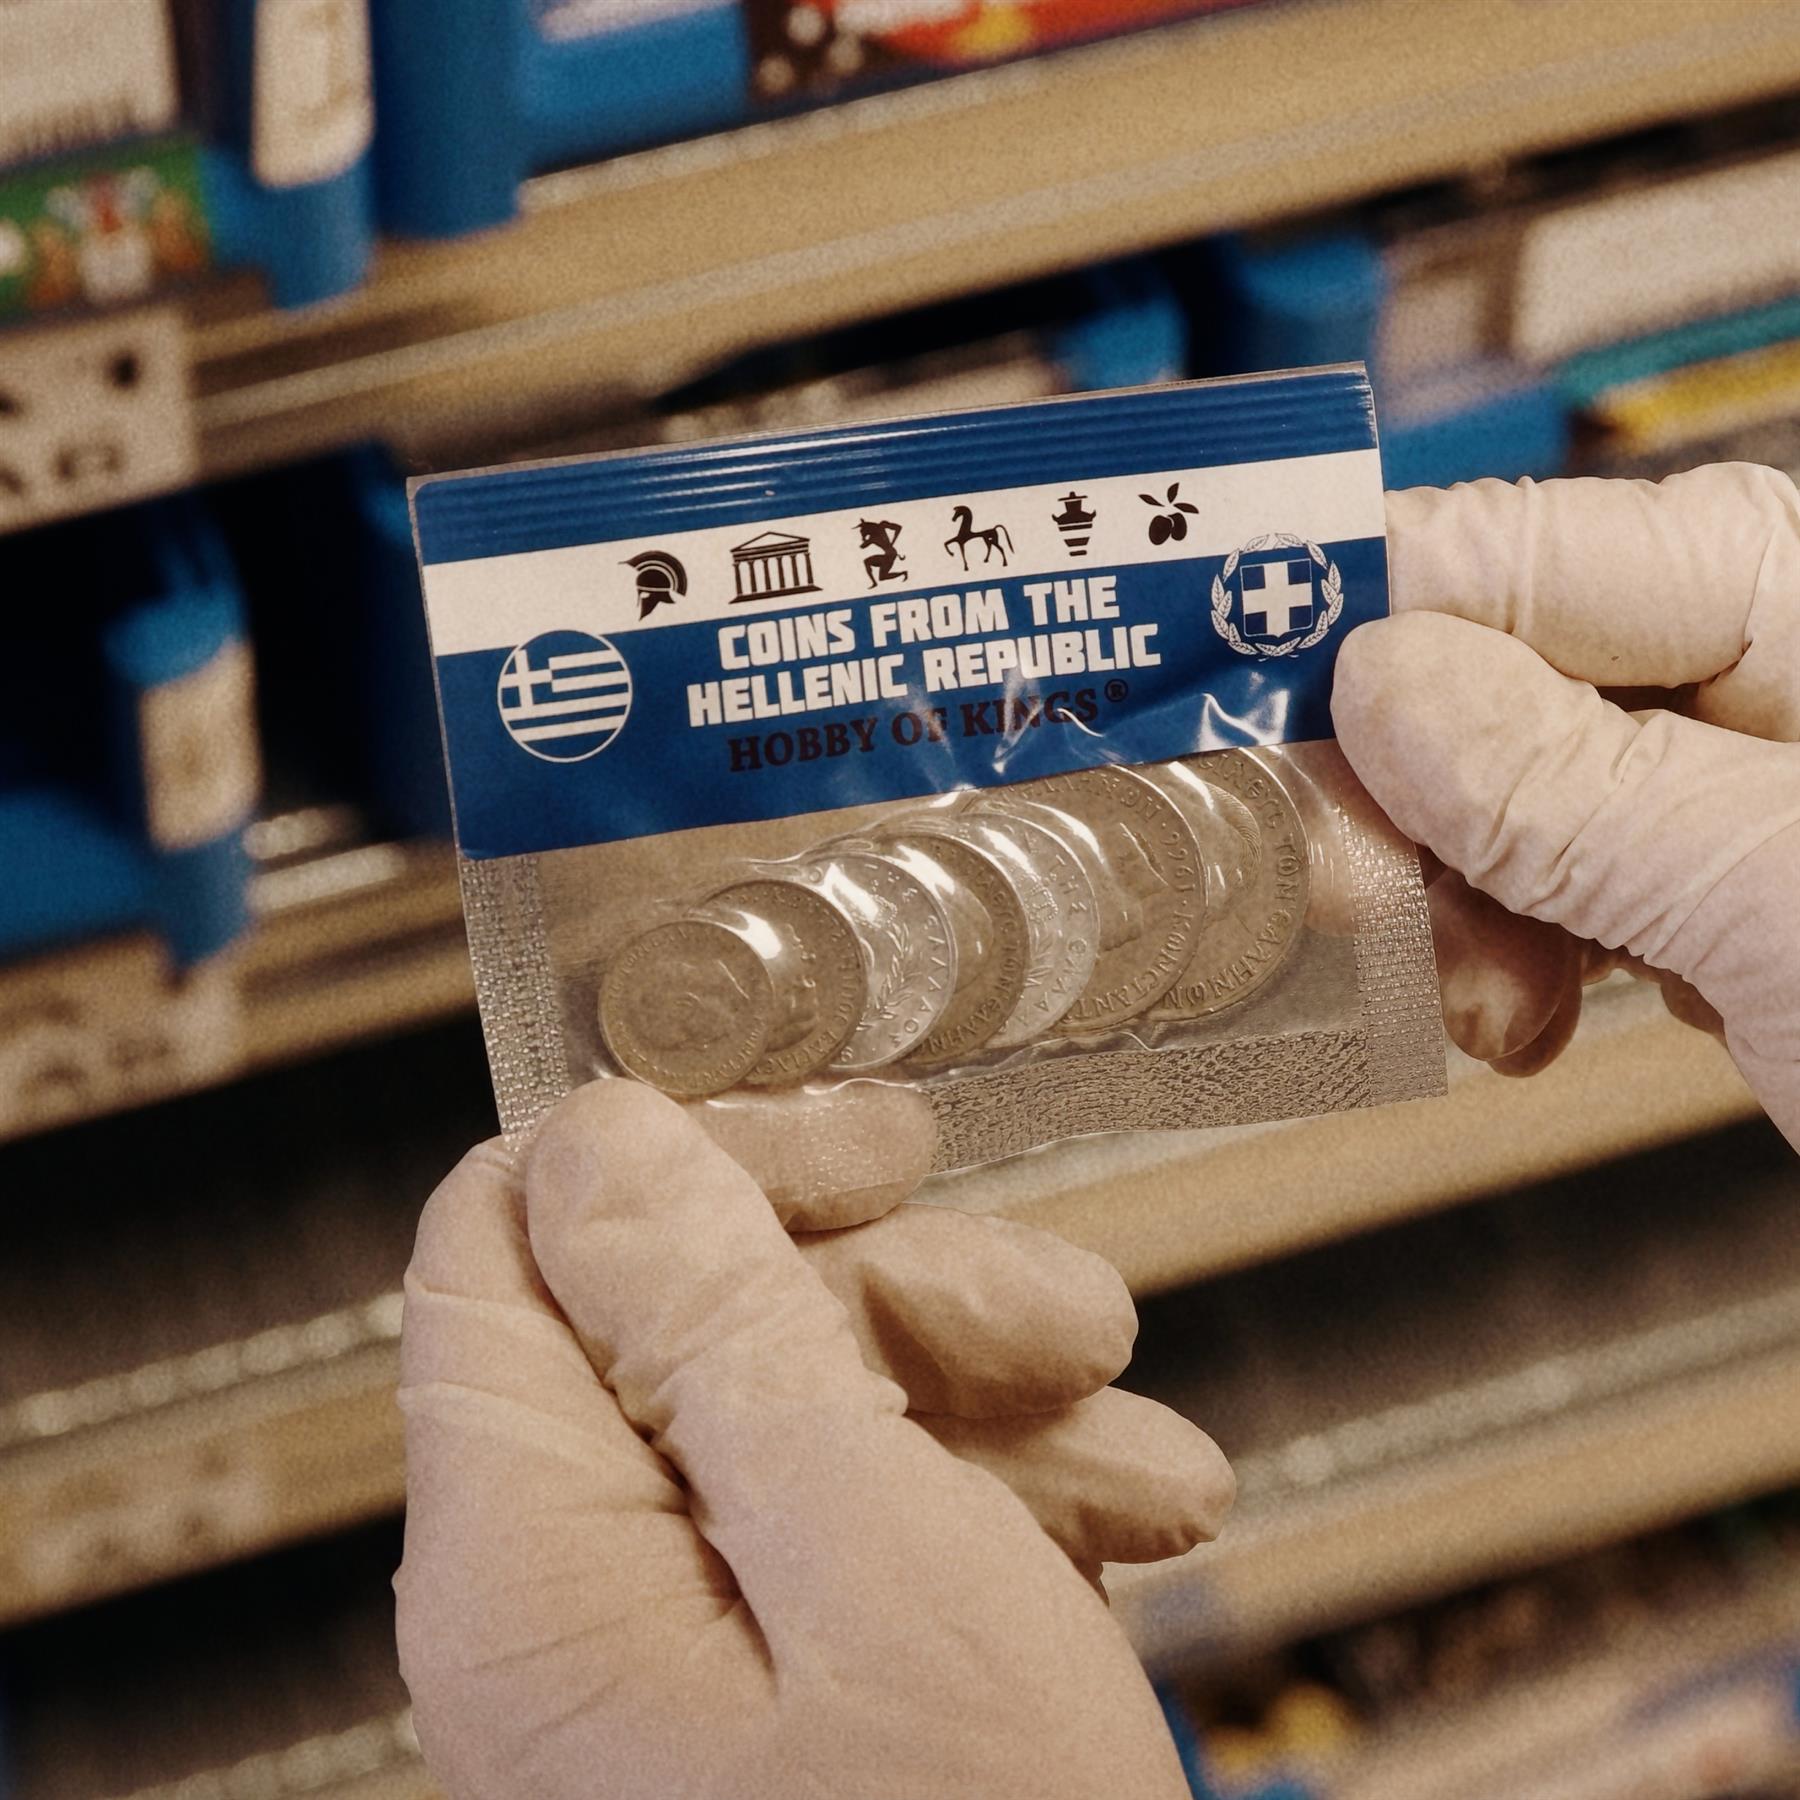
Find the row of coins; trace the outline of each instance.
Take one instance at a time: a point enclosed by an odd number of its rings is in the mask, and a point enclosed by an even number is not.
[[[598,1019],[609,1054],[621,1069],[672,1094],[694,1098],[741,1085],[777,1087],[822,1074],[851,1076],[902,1063],[922,1072],[1053,1036],[1106,1031],[1134,1020],[1196,1020],[1246,999],[1282,967],[1305,920],[1308,884],[1305,832],[1291,797],[1264,764],[1235,750],[1137,769],[1109,765],[964,796],[951,807],[905,811],[860,834],[832,839],[794,860],[764,866],[621,946],[602,979]]]

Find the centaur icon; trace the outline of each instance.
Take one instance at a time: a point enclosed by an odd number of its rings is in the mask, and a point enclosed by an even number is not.
[[[874,553],[864,558],[864,567],[868,574],[871,588],[884,581],[905,579],[905,573],[896,543],[903,526],[890,521],[873,521],[863,518],[858,521],[861,547]]]
[[[996,551],[1000,554],[1003,566],[1007,565],[1013,547],[1008,530],[1002,523],[978,530],[973,525],[973,515],[970,507],[959,505],[952,510],[957,529],[955,535],[945,541],[944,547],[947,553],[953,548],[959,550],[965,572],[968,567],[968,546],[978,541],[984,547],[984,567]]]

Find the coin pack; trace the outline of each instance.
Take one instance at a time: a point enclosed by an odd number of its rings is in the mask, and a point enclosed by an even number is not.
[[[1347,366],[428,477],[412,489],[473,959],[503,1125],[517,1139],[567,1090],[597,1076],[637,1079],[692,1104],[861,1080],[915,1083],[932,1100],[946,1169],[1092,1131],[1238,1124],[1441,1092],[1445,1068],[1418,855],[1363,794],[1331,738],[1330,687],[1337,648],[1351,629],[1388,611],[1384,512],[1372,400],[1362,368]]]

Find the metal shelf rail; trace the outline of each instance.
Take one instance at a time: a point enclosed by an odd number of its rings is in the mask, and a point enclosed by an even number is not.
[[[1590,1365],[1551,1361],[1481,1386],[1447,1392],[1402,1416],[1355,1420],[1331,1433],[1239,1461],[1241,1502],[1222,1541],[1166,1564],[1106,1571],[1114,1611],[1143,1658],[1153,1667],[1256,1650],[1615,1540],[1800,1480],[1800,1421],[1791,1400],[1800,1379],[1800,1297],[1790,1294],[1693,1328],[1607,1346]],[[1570,1409],[1567,1390],[1585,1380],[1604,1396]],[[1641,1361],[1663,1364],[1661,1375],[1644,1377]],[[1412,1455],[1397,1449],[1409,1433]]]
[[[1762,1121],[1490,1201],[1244,1271],[1147,1303],[1128,1385],[1166,1401],[1218,1433],[1240,1474],[1240,1504],[1221,1542],[1175,1562],[1108,1573],[1118,1615],[1151,1664],[1225,1657],[1361,1619],[1791,1484],[1800,1476],[1800,1244],[1790,1226],[1800,1178],[1780,1137]]]
[[[396,1530],[378,1527],[308,1546],[225,1576],[127,1599],[96,1612],[26,1628],[3,1645],[9,1696],[7,1795],[19,1800],[348,1800],[428,1800],[436,1791],[425,1774],[395,1653],[391,1575],[401,1548]]]
[[[176,1359],[141,1366],[70,1389],[31,1396],[0,1413],[0,1624],[7,1624],[243,1557],[398,1509],[404,1492],[399,1419],[395,1404],[401,1303],[399,1293]]]

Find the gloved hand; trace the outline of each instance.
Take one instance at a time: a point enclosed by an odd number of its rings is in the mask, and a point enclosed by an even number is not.
[[[409,1476],[405,1560],[396,1580],[401,1657],[427,1762],[453,1800],[868,1800],[1181,1799],[1188,1790],[1147,1679],[1092,1584],[1101,1560],[1160,1560],[1215,1534],[1233,1495],[1233,1478],[1212,1442],[1171,1411],[1106,1385],[1127,1363],[1136,1322],[1124,1283],[1101,1260],[1029,1227],[901,1201],[930,1164],[930,1109],[913,1091],[868,1085],[824,1101],[804,1093],[705,1112],[729,1156],[673,1101],[621,1080],[580,1089],[549,1115],[521,1174],[495,1144],[471,1153],[427,1204],[406,1286],[402,1388]]]
[[[1800,497],[1789,477],[1735,463],[1705,468],[1661,482],[1573,480],[1405,491],[1388,497],[1394,617],[1359,628],[1340,650],[1333,713],[1342,749],[1378,804],[1450,869],[1430,889],[1448,1024],[1462,1047],[1514,1073],[1541,1067],[1567,1042],[1579,1014],[1583,981],[1621,965],[1658,980],[1677,1015],[1721,1030],[1745,1079],[1790,1141],[1800,1142]],[[1596,690],[1675,690],[1631,697],[1629,713]]]

